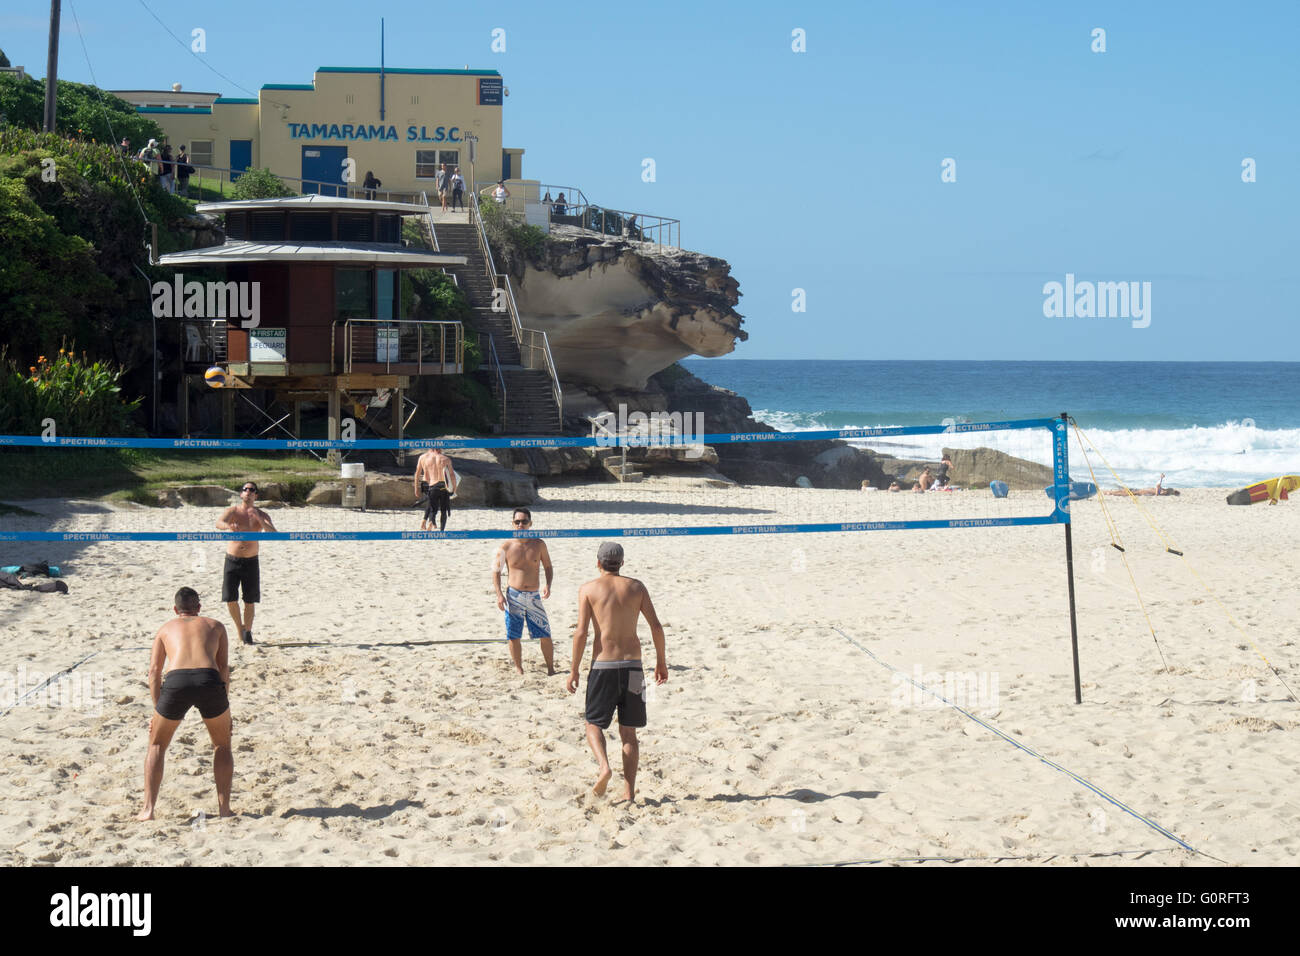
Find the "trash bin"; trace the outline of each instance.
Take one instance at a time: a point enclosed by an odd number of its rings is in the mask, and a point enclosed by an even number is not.
[[[360,463],[345,463],[341,465],[342,477],[344,484],[341,505],[346,508],[358,508],[365,511],[366,503],[366,492],[364,464]]]

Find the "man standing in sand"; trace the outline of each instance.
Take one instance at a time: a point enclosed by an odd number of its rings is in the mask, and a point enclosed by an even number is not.
[[[232,725],[227,693],[229,682],[227,630],[215,619],[198,616],[201,606],[197,592],[184,586],[174,596],[175,617],[157,632],[152,647],[148,679],[155,710],[151,721],[145,767],[145,802],[138,821],[152,820],[164,769],[165,753],[181,721],[191,707],[197,707],[209,733],[214,748],[213,767],[217,791],[219,817],[234,816],[230,803],[233,772]],[[163,672],[165,663],[169,665],[164,679]]]
[[[424,497],[425,509],[420,530],[444,530],[449,513],[451,497],[455,494],[458,480],[450,458],[440,451],[439,446],[434,444],[418,458],[414,479],[414,488],[417,498]],[[441,517],[441,527],[437,526],[439,513]]]
[[[634,802],[639,750],[636,728],[647,726],[641,646],[637,633],[638,615],[644,615],[650,627],[656,652],[655,683],[662,686],[668,679],[664,632],[645,586],[638,580],[621,576],[619,571],[624,562],[623,548],[616,542],[603,542],[598,549],[597,564],[601,576],[582,585],[578,597],[578,621],[573,638],[572,665],[567,685],[570,693],[575,693],[580,682],[579,668],[583,657],[589,623],[594,624],[593,662],[588,677],[585,714],[587,739],[598,764],[598,776],[592,792],[601,797],[612,775],[607,755],[604,733],[617,707],[620,732],[626,800]]]
[[[252,630],[256,603],[260,602],[259,541],[232,540],[228,545],[223,571],[222,600],[227,603],[228,610],[244,643],[250,645],[254,643]],[[266,512],[253,506],[259,492],[256,483],[248,480],[241,488],[240,504],[228,508],[216,522],[215,527],[222,531],[251,532],[277,532]],[[241,617],[239,601],[241,587],[245,606]]]
[[[541,600],[549,598],[553,575],[553,568],[545,542],[539,538],[513,538],[497,548],[492,561],[492,580],[498,608],[505,612],[506,635],[511,659],[518,674],[523,675],[521,642],[526,621],[530,638],[538,639],[547,668],[548,676],[556,673],[553,663],[553,647],[549,622]],[[529,509],[521,507],[512,512],[512,522],[516,531],[523,532],[532,528],[532,518]],[[503,595],[501,587],[501,571],[504,566],[508,573],[507,590]],[[545,584],[539,592],[539,566],[545,570]]]

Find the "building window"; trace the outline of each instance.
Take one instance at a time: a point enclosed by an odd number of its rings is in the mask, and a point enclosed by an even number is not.
[[[419,105],[419,95],[411,95],[411,105]]]
[[[438,167],[437,150],[416,150],[416,162],[415,179],[436,179]]]
[[[345,99],[346,104],[354,104],[354,94],[346,94]]]
[[[416,179],[435,179],[441,164],[447,164],[449,175],[459,162],[459,155],[458,150],[430,150],[416,150]]]
[[[372,296],[374,271],[367,269],[336,268],[335,273],[335,285],[336,295],[335,318],[341,320],[356,318],[373,318]]]
[[[373,241],[372,221],[371,214],[367,213],[352,214],[348,213],[339,213],[338,218],[338,240],[343,241],[366,242]]]
[[[332,223],[330,214],[326,212],[316,213],[293,212],[289,213],[290,232],[289,239],[300,241],[329,241],[331,237]]]
[[[189,151],[191,165],[198,166],[213,166],[213,140],[194,140]]]

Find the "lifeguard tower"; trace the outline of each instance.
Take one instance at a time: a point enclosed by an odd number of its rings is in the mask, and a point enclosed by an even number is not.
[[[404,393],[418,376],[463,374],[464,330],[461,323],[412,319],[408,270],[464,266],[466,257],[440,253],[429,205],[314,195],[201,204],[197,211],[224,215],[227,240],[219,246],[163,255],[156,264],[175,275],[177,321],[182,323],[183,368],[179,399],[181,432],[188,437],[190,389],[204,387],[204,370],[217,364],[230,375],[223,394],[222,433],[232,438],[237,389],[266,390],[291,410],[288,431],[300,438],[302,402],[327,402],[329,439],[340,439],[343,417],[350,414],[384,437],[401,439],[409,417],[404,412]],[[409,216],[424,217],[429,248],[411,248],[402,244],[402,219]],[[214,267],[225,281],[212,281]]]

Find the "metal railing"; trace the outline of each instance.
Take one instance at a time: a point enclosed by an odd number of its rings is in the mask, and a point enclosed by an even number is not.
[[[548,208],[548,217],[552,224],[568,225],[604,235],[621,236],[637,241],[651,242],[681,249],[681,220],[641,212],[603,207],[590,202],[579,187],[540,183],[535,187],[544,194],[553,194],[556,198],[550,200],[542,199],[540,204]],[[475,188],[477,197],[479,187],[489,188],[496,183],[484,183]],[[513,197],[507,201],[508,208],[517,203]],[[566,197],[562,205],[558,198],[562,194]],[[528,188],[534,188],[530,182]]]
[[[420,196],[421,204],[429,209],[424,219],[432,246],[433,252],[440,252],[435,225],[432,213],[432,209],[425,191],[421,191]]]
[[[464,371],[464,332],[462,323],[430,320],[354,318],[334,321],[331,327],[331,367],[345,374],[352,374],[356,366],[382,365],[386,373],[393,373],[394,366],[415,366],[414,374],[459,374]],[[342,330],[342,356],[337,354],[340,326]],[[408,369],[398,368],[396,374],[406,374]]]
[[[496,351],[494,341],[490,333],[479,331],[478,336],[481,349],[483,340],[487,340],[487,348],[484,353],[488,357],[490,373],[495,378],[495,388],[499,390],[501,417],[504,424],[507,415],[508,393],[504,377]]]
[[[525,368],[534,369],[544,368],[549,374],[559,422],[563,426],[563,399],[556,369],[546,333],[538,330],[523,328],[509,277],[497,271],[483,224],[477,194],[471,193],[469,210],[481,250],[487,263],[494,290],[503,288],[511,325],[520,349],[521,363]]]
[[[370,190],[365,189],[363,183],[345,183],[341,181],[320,181],[276,174],[276,178],[290,188],[297,188],[300,195],[321,194],[344,198],[373,199],[419,204],[423,192],[386,190],[382,189]],[[217,197],[210,197],[210,201],[220,201],[229,199],[228,193],[231,184],[250,169],[239,169],[197,165],[191,162],[196,172],[187,180],[187,188],[183,190],[177,184],[177,194],[191,199],[203,199],[202,192],[206,189],[217,193]],[[314,188],[303,189],[303,185]],[[423,205],[429,205],[426,198]]]
[[[184,361],[190,363],[226,364],[228,352],[228,324],[226,319],[205,320],[199,319],[184,321],[182,346]]]

